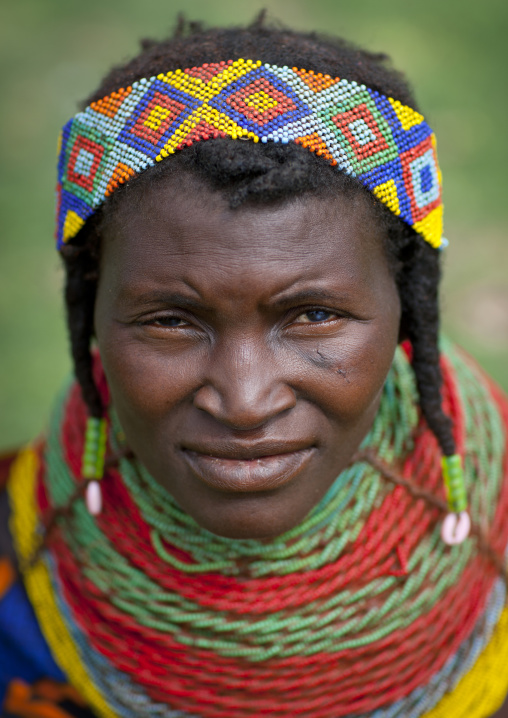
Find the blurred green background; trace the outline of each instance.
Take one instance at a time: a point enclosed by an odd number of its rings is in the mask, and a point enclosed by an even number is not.
[[[445,329],[481,361],[484,366],[508,391],[508,282],[507,193],[508,142],[506,138],[508,99],[506,90],[508,11],[507,0],[383,0],[269,0],[247,3],[193,0],[0,0],[1,111],[0,116],[0,449],[28,440],[44,427],[53,394],[70,369],[60,296],[63,277],[53,245],[53,198],[56,138],[61,125],[75,112],[77,102],[88,95],[109,67],[135,54],[139,37],[163,37],[172,28],[178,11],[213,24],[246,24],[262,6],[268,8],[272,17],[296,28],[340,34],[368,48],[387,51],[413,82],[425,116],[437,134],[445,185],[445,233],[452,244],[446,255],[443,301]]]

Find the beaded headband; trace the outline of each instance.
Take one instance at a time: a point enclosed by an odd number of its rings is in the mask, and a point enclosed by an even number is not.
[[[435,136],[421,114],[395,100],[355,82],[296,68],[281,67],[256,61],[241,59],[170,72],[135,82],[92,104],[69,121],[63,128],[59,153],[58,176],[57,248],[75,236],[88,218],[118,186],[176,151],[199,141],[225,136],[264,142],[299,143],[347,174],[355,177],[395,214],[411,226],[436,249],[443,245],[442,224],[441,176],[436,154]]]

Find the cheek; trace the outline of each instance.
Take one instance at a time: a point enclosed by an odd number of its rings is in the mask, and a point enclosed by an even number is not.
[[[102,341],[98,331],[98,343],[104,370],[109,386],[113,403],[123,422],[145,427],[166,415],[168,411],[179,404],[195,390],[197,373],[196,360],[168,357],[168,352],[158,351],[142,343],[124,338],[121,332],[111,332],[107,340]]]
[[[313,388],[315,396],[319,396],[319,403],[328,415],[338,421],[343,428],[350,423],[351,427],[357,422],[372,419],[382,389],[393,360],[398,338],[398,322],[395,315],[393,321],[358,326],[339,341],[327,343],[319,347],[319,358],[325,371],[317,379]]]

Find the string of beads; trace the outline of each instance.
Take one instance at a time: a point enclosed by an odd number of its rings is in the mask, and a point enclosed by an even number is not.
[[[354,716],[386,718],[433,715],[445,693],[464,680],[500,622],[506,591],[495,566],[471,541],[447,548],[440,539],[440,508],[432,510],[424,499],[416,499],[402,486],[393,487],[368,463],[357,462],[340,475],[324,499],[299,526],[273,542],[228,540],[212,535],[194,523],[134,460],[124,457],[118,470],[108,468],[103,512],[94,518],[78,500],[71,516],[57,526],[43,560],[25,571],[28,591],[55,656],[100,715],[229,718],[236,715],[318,718]],[[506,437],[508,406],[494,387],[450,346],[444,346],[445,406],[454,421],[457,447],[464,460],[466,483],[474,525],[489,526],[486,541],[502,556],[508,542],[505,517],[508,504]],[[30,555],[36,544],[38,518],[67,503],[80,479],[86,411],[74,386],[57,409],[46,447],[12,485],[13,531],[21,555]],[[419,418],[413,375],[406,355],[400,348],[386,384],[378,416],[362,447],[398,469],[409,482],[445,502],[437,441]],[[113,451],[121,450],[122,439],[112,412],[110,432]]]

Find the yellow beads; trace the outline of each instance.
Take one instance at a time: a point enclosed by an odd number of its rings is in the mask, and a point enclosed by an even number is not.
[[[435,248],[439,248],[443,242],[442,229],[443,231],[443,204],[430,211],[423,220],[414,223],[414,229],[418,232]]]
[[[59,168],[60,205],[58,214],[57,241],[59,249],[79,231],[84,222],[117,187],[175,152],[200,141],[222,137],[283,144],[294,142],[302,145],[350,176],[356,177],[393,212],[417,231],[435,248],[442,246],[442,217],[441,178],[432,131],[420,113],[357,82],[312,71],[239,58],[174,70],[137,81],[92,104],[65,126],[62,135]]]
[[[400,215],[400,209],[397,192],[397,187],[395,181],[392,179],[384,183],[375,187],[373,192],[395,215]]]
[[[408,131],[415,126],[422,123],[425,120],[421,114],[407,106],[403,105],[400,101],[389,98],[390,104],[391,104],[399,119],[404,130]]]
[[[63,241],[66,242],[67,241],[76,235],[84,224],[84,220],[75,212],[73,210],[69,210],[66,215],[64,224],[63,235]]]
[[[59,666],[68,677],[70,682],[101,718],[118,718],[108,706],[105,699],[89,677],[83,664],[78,649],[69,633],[56,602],[50,576],[45,565],[40,561],[24,570],[24,582],[42,631]],[[12,469],[8,485],[8,491],[12,509],[11,530],[20,561],[28,565],[33,555],[39,540],[36,529],[38,521],[35,499],[35,487],[39,465],[37,454],[29,447],[20,454]]]
[[[434,709],[424,714],[421,718],[487,718],[500,708],[508,692],[508,672],[506,668],[508,664],[508,608],[504,608],[491,640],[481,654],[473,667],[459,682],[453,691],[445,695]]]

